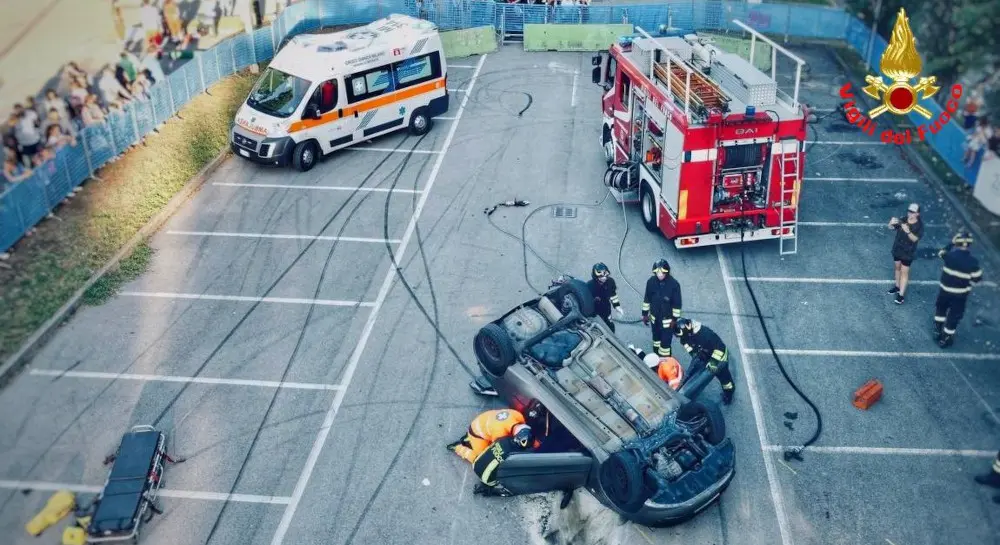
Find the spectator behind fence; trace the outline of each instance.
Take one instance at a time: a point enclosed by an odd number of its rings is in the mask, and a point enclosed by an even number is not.
[[[13,157],[6,157],[4,161],[3,175],[4,177],[4,187],[0,188],[0,195],[8,189],[8,185],[22,181],[31,176],[32,172],[29,168],[28,170]]]
[[[98,89],[101,93],[102,101],[110,108],[111,103],[121,100],[128,100],[132,99],[132,95],[119,83],[115,76],[115,71],[110,67],[106,67],[97,83]]]
[[[90,93],[84,80],[74,77],[70,84],[70,93],[69,100],[76,117],[80,116],[85,100]]]
[[[56,109],[61,119],[71,119],[69,104],[64,98],[60,97],[54,89],[50,88],[46,92],[46,96],[41,105],[44,112],[48,112],[54,109]]]
[[[993,137],[993,131],[990,125],[989,118],[984,116],[979,118],[977,126],[967,138],[965,143],[966,149],[963,160],[967,168],[971,168],[974,163],[981,152]]]
[[[58,111],[54,108],[49,111],[45,121],[42,124],[41,131],[42,129],[43,134],[48,135],[50,127],[55,126],[59,126],[64,133],[75,136],[76,129],[69,119],[62,117]]]
[[[39,129],[38,125],[34,122],[32,117],[27,110],[23,110],[20,115],[17,123],[15,127],[14,135],[19,147],[22,158],[25,162],[33,160],[40,150],[42,146],[42,134]]]
[[[144,38],[147,44],[156,40],[157,36],[162,34],[162,15],[159,9],[155,6],[150,4],[150,0],[143,0],[139,16]]]
[[[84,101],[81,111],[81,118],[84,126],[88,127],[100,124],[105,121],[105,116],[104,112],[98,104],[96,95],[88,94]]]

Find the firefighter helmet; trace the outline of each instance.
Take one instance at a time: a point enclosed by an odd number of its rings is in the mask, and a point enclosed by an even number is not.
[[[531,440],[532,434],[530,426],[523,424],[519,424],[513,428],[513,438],[514,442],[523,448],[527,448]]]
[[[594,265],[592,269],[592,278],[597,279],[603,276],[610,276],[610,271],[608,267],[603,262],[599,262]]]
[[[675,334],[679,337],[684,335],[684,334],[697,332],[700,328],[700,323],[686,318],[678,318],[675,322]]]
[[[965,231],[961,231],[952,238],[952,244],[959,246],[967,247],[972,244],[973,240],[971,233]]]
[[[658,272],[662,272],[668,275],[670,271],[669,262],[665,259],[659,259],[653,264],[652,271],[654,273]]]

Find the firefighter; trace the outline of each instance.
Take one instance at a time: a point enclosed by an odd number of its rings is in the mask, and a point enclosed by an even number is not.
[[[615,333],[615,326],[610,318],[613,307],[620,317],[624,315],[617,292],[617,288],[615,280],[611,278],[609,268],[603,263],[596,263],[592,269],[592,278],[587,284],[594,297],[595,308],[596,312],[608,326],[611,331]]]
[[[977,483],[996,488],[1000,488],[1000,452],[998,452],[996,457],[993,461],[990,472],[983,475],[978,475],[973,478]],[[993,501],[996,503],[1000,503],[1000,494],[993,496]]]
[[[652,323],[652,332],[653,348],[659,357],[668,357],[672,355],[671,350],[673,335],[674,321],[681,316],[682,305],[680,284],[670,275],[670,267],[666,259],[660,259],[654,263],[652,269],[653,275],[647,280],[642,307],[642,320],[645,325]]]
[[[630,344],[628,346],[651,370],[655,370],[660,379],[667,383],[670,389],[677,390],[683,382],[684,373],[683,368],[679,362],[673,357],[660,358],[655,354],[649,354],[638,348]]]
[[[526,447],[531,440],[532,430],[526,423],[524,415],[518,411],[510,409],[484,411],[472,421],[465,436],[461,439],[447,445],[448,450],[452,451],[467,461],[474,464],[476,459],[492,444],[500,439],[507,437],[513,437],[514,441]]]
[[[939,251],[939,256],[943,261],[938,294],[935,305],[935,332],[939,346],[944,349],[952,345],[957,326],[964,313],[968,296],[972,289],[972,284],[978,283],[982,277],[982,270],[977,260],[969,250],[973,237],[967,232],[960,232],[952,238],[951,243]]]
[[[722,388],[722,400],[725,405],[729,405],[732,401],[735,390],[732,376],[728,369],[728,349],[719,336],[709,328],[696,321],[683,318],[677,320],[676,334],[683,347],[692,356],[692,361],[688,369],[688,377],[695,376],[704,366],[718,380]]]

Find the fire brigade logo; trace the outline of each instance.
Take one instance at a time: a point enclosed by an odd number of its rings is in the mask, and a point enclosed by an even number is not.
[[[883,142],[900,145],[911,144],[914,140],[925,141],[929,135],[935,135],[943,129],[957,112],[963,89],[960,84],[953,85],[941,112],[935,119],[931,109],[921,105],[921,101],[929,99],[937,94],[941,87],[935,86],[936,76],[918,77],[923,67],[921,59],[916,48],[916,41],[909,24],[905,9],[900,8],[888,45],[881,57],[879,68],[882,75],[867,75],[865,79],[867,85],[861,89],[864,94],[881,102],[866,113],[861,111],[861,105],[856,103],[851,83],[847,82],[841,88],[839,94],[845,100],[844,109],[846,120],[866,134],[879,137]],[[899,132],[889,129],[879,130],[876,118],[886,112],[904,117],[913,112],[928,120],[928,124],[920,124],[914,131],[908,128]]]
[[[936,76],[920,77],[916,85],[911,85],[911,81],[921,73],[922,62],[916,49],[915,39],[908,23],[904,8],[900,8],[889,43],[880,60],[880,71],[893,81],[887,86],[881,76],[868,75],[865,79],[868,85],[862,89],[865,94],[877,100],[881,100],[882,104],[868,111],[869,117],[873,119],[887,111],[899,115],[905,115],[915,111],[926,119],[930,119],[932,115],[928,109],[920,105],[919,100],[933,97],[941,88],[934,86]]]

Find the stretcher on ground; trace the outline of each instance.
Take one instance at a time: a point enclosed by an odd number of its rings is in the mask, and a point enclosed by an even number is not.
[[[162,482],[163,471],[166,462],[177,463],[184,459],[173,460],[166,452],[166,435],[148,425],[137,425],[124,435],[115,454],[109,456],[105,463],[113,463],[104,487],[88,509],[91,517],[86,529],[88,543],[104,543],[126,541],[138,543],[141,525],[150,521],[153,515],[163,513],[155,504],[156,497]]]

